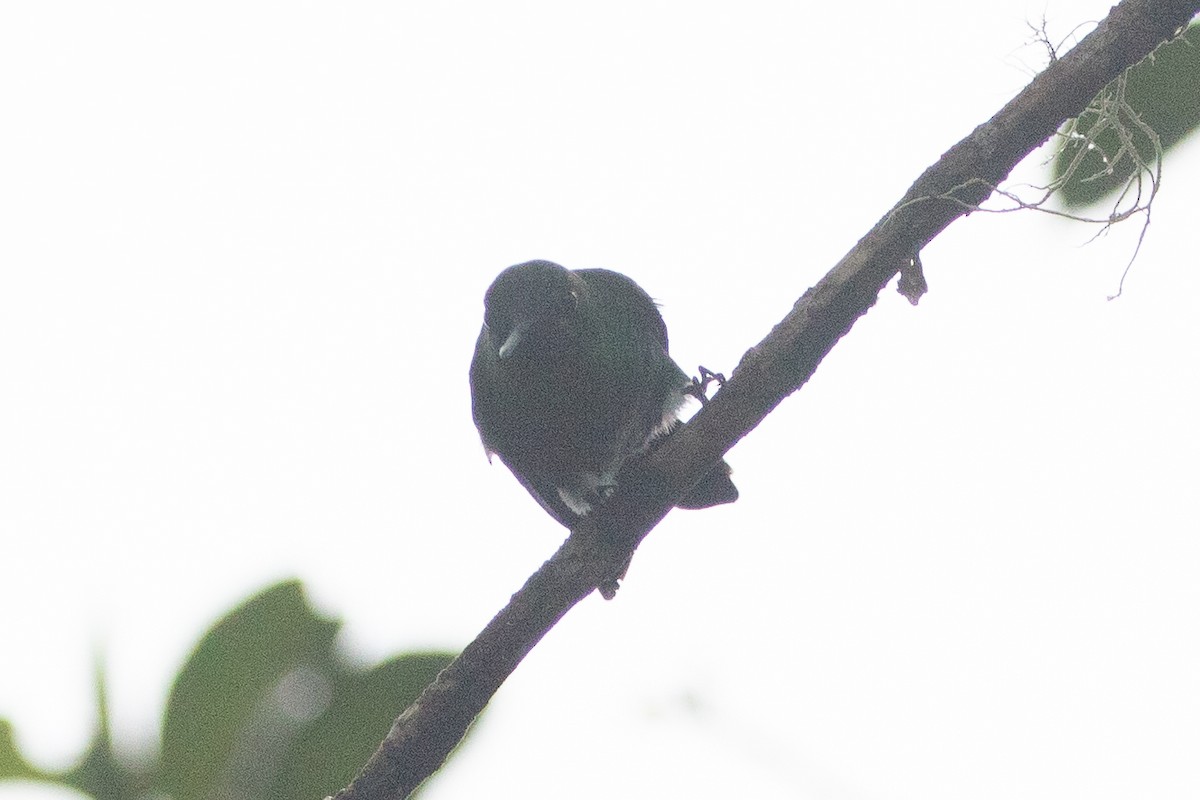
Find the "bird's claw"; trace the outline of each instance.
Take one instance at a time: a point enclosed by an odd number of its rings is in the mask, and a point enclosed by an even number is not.
[[[684,394],[694,396],[702,405],[708,401],[707,391],[710,384],[715,382],[722,388],[725,383],[725,376],[721,373],[715,373],[700,364],[699,368],[700,378],[692,377],[690,385],[683,390]]]

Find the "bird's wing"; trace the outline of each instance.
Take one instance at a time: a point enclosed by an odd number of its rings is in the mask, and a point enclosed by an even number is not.
[[[497,356],[491,342],[488,329],[484,326],[479,335],[469,371],[472,399],[472,414],[487,456],[490,462],[493,455],[499,455],[501,460],[533,498],[553,517],[570,530],[575,519],[574,515],[558,494],[557,488],[546,481],[540,481],[528,478],[518,467],[510,463],[497,449],[494,439],[493,420],[497,419],[496,406],[501,400],[497,391]]]
[[[665,323],[653,299],[634,281],[621,273],[599,268],[576,270],[594,294],[594,301],[603,306],[620,309],[622,320],[627,328],[626,334],[646,343],[656,351],[666,352],[668,348],[668,336]]]
[[[538,503],[543,509],[569,530],[573,530],[579,518],[566,504],[562,499],[556,487],[547,481],[541,481],[528,477],[508,463],[503,454],[499,454],[501,459],[520,483]]]

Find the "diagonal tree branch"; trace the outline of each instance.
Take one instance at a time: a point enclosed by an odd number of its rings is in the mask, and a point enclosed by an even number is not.
[[[351,785],[337,794],[337,800],[377,800],[406,797],[441,765],[500,685],[544,635],[574,605],[598,587],[611,591],[638,543],[717,459],[763,420],[782,400],[802,386],[837,342],[875,302],[879,293],[898,272],[914,270],[919,251],[949,224],[985,200],[1021,159],[1053,135],[1062,123],[1079,114],[1104,86],[1176,33],[1200,10],[1200,0],[1124,0],[1075,48],[1048,67],[998,113],[949,150],[915,182],[905,195],[816,286],[812,287],[763,341],[748,351],[727,383],[686,426],[624,475],[615,494],[562,545],[463,652],[394,723],[383,743]]]

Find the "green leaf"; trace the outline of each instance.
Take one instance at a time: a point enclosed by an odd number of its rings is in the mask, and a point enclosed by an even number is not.
[[[107,684],[103,665],[98,658],[95,667],[95,689],[97,701],[97,725],[88,749],[73,767],[61,773],[37,769],[22,757],[16,746],[11,726],[6,720],[0,720],[0,779],[26,779],[72,788],[98,800],[123,800],[142,796],[147,783],[145,775],[125,764],[114,754],[111,742],[107,697]]]
[[[121,800],[138,797],[144,793],[147,777],[136,768],[123,763],[115,754],[112,745],[108,700],[106,672],[102,661],[98,656],[94,666],[95,690],[97,705],[97,726],[88,750],[74,767],[57,777],[60,782],[73,787],[98,800]]]
[[[176,678],[164,716],[161,755],[156,763],[121,759],[112,746],[104,669],[96,667],[97,727],[89,748],[76,765],[62,774],[35,769],[18,751],[10,724],[0,718],[0,779],[38,780],[74,788],[100,800],[163,796],[178,800],[208,800],[219,797],[264,800],[322,797],[334,793],[350,781],[385,736],[392,721],[453,657],[449,652],[405,653],[365,670],[348,665],[334,645],[340,622],[319,616],[307,603],[300,582],[289,580],[266,589],[224,616],[204,635]]]
[[[205,635],[179,675],[170,696],[163,728],[162,755],[155,788],[177,800],[204,800],[215,797],[237,797],[246,800],[286,800],[330,795],[348,783],[382,740],[392,721],[452,658],[450,653],[406,653],[364,671],[347,665],[334,645],[340,622],[318,616],[307,604],[300,583],[291,580],[271,587],[228,614]]]
[[[44,779],[50,776],[31,765],[21,754],[16,744],[15,738],[11,724],[5,719],[0,719],[0,780],[7,779]]]
[[[271,735],[284,733],[271,729],[278,722],[271,715],[272,694],[286,676],[302,668],[324,676],[333,669],[333,644],[340,622],[318,616],[307,604],[299,581],[286,581],[265,590],[222,618],[202,639],[177,678],[169,698],[164,720],[159,788],[178,800],[198,800],[219,796],[254,796],[253,787],[230,785],[239,778],[236,764],[254,763],[257,776],[274,774],[273,753],[255,750],[266,733],[268,746],[276,746]]]
[[[1108,197],[1125,186],[1137,167],[1129,153],[1122,153],[1122,141],[1117,129],[1107,123],[1118,120],[1131,137],[1130,142],[1144,162],[1152,163],[1155,155],[1152,137],[1137,129],[1137,118],[1156,133],[1164,152],[1200,126],[1200,25],[1192,25],[1182,36],[1160,47],[1150,56],[1128,70],[1124,98],[1136,117],[1099,112],[1096,100],[1090,109],[1064,127],[1063,133],[1081,135],[1087,139],[1074,138],[1058,155],[1052,167],[1055,183],[1065,177],[1072,160],[1081,155],[1079,166],[1063,186],[1062,197],[1068,208],[1079,208],[1093,204]],[[1114,97],[1115,83],[1105,89],[1097,98]]]
[[[113,751],[110,740],[105,732],[101,731],[96,734],[90,747],[79,763],[61,776],[51,776],[51,781],[75,788],[97,800],[126,800],[143,796],[148,776],[139,772],[136,767],[122,762]]]
[[[349,783],[382,741],[396,716],[413,702],[420,693],[451,660],[451,654],[430,652],[406,654],[386,661],[365,672],[343,672],[338,674],[331,685],[328,708],[297,736],[274,785],[266,796],[272,800],[288,800],[299,797],[322,797],[333,794]]]

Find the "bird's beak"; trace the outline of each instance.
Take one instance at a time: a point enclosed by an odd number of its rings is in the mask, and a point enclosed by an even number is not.
[[[508,358],[516,349],[520,344],[528,327],[527,323],[521,322],[514,326],[512,330],[506,339],[501,345],[498,351],[498,357],[502,360]]]

